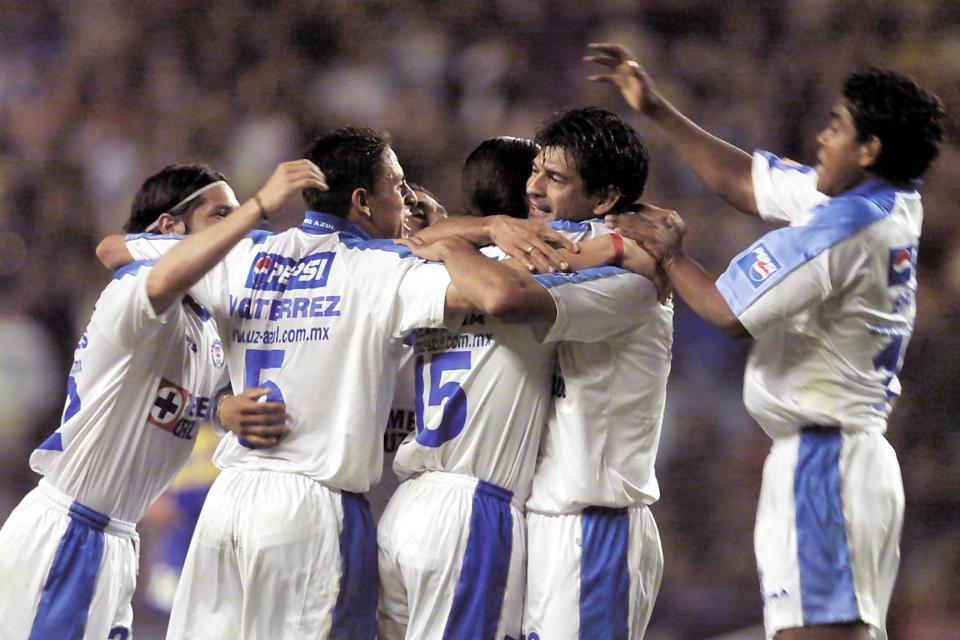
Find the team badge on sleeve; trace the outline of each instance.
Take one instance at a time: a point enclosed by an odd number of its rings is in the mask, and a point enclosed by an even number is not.
[[[219,339],[215,339],[211,344],[210,349],[210,353],[213,366],[218,369],[223,368],[225,360],[224,350],[221,342]]]
[[[766,248],[763,244],[759,244],[749,249],[747,253],[737,260],[737,265],[746,276],[754,289],[758,288],[774,274],[781,269],[781,265],[776,259]]]
[[[894,286],[906,284],[910,282],[913,272],[913,268],[916,258],[916,248],[912,246],[890,249],[890,255],[888,277],[888,286]]]

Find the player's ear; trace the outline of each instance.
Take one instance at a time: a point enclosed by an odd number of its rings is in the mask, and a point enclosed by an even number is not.
[[[598,194],[596,202],[593,208],[594,217],[599,217],[611,213],[616,203],[620,200],[621,193],[619,189],[612,185],[610,185]]]
[[[351,195],[351,204],[362,216],[369,218],[373,216],[368,203],[368,196],[367,191],[363,188],[356,188]]]
[[[187,231],[184,222],[180,218],[167,213],[162,213],[157,220],[157,232],[164,235],[171,234],[183,235]]]
[[[866,169],[874,165],[878,160],[882,151],[882,144],[880,140],[876,135],[873,135],[860,145],[860,155],[859,162],[860,166]]]

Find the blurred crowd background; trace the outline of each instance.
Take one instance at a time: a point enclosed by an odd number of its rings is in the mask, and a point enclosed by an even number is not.
[[[0,404],[0,519],[37,481],[26,463],[30,450],[58,425],[73,347],[108,276],[93,256],[98,238],[120,230],[142,179],[172,162],[203,161],[225,172],[243,202],[281,161],[295,158],[315,134],[348,123],[388,130],[408,177],[433,189],[454,213],[460,209],[459,171],[475,144],[492,135],[530,136],[553,111],[594,104],[618,111],[646,137],[653,157],[646,199],[679,211],[690,221],[689,252],[715,273],[769,226],[734,213],[673,158],[654,130],[628,110],[614,90],[587,82],[586,42],[615,41],[630,46],[670,99],[702,126],[747,150],[762,147],[812,164],[816,136],[849,70],[874,63],[912,75],[940,96],[955,121],[960,113],[960,5],[951,0],[782,0],[774,3],[743,0],[422,0],[417,2],[342,0],[3,0],[0,8]],[[759,625],[762,612],[752,549],[754,511],[768,439],[741,409],[742,366],[749,343],[732,341],[698,321],[680,303],[676,318],[675,358],[658,472],[664,497],[654,508],[667,558],[663,584],[648,637],[654,640],[708,638]],[[960,379],[960,158],[956,128],[922,189],[927,214],[919,259],[919,319],[902,374],[904,392],[887,432],[901,459],[908,505],[902,544],[902,566],[889,620],[891,638],[955,638],[960,625],[960,393],[954,392]],[[141,607],[135,629],[146,639],[163,626],[162,615]],[[274,225],[279,229],[297,223],[300,211],[289,210]],[[140,528],[148,545],[149,523]]]

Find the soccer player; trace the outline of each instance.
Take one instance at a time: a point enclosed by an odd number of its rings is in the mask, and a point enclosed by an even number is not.
[[[123,639],[129,636],[138,560],[138,539],[135,526],[149,504],[161,493],[191,453],[198,422],[208,418],[215,393],[224,386],[224,353],[208,312],[185,293],[191,281],[175,277],[183,274],[141,262],[120,269],[101,295],[87,327],[77,344],[61,426],[31,454],[30,467],[44,476],[34,490],[23,499],[0,530],[0,634],[5,638],[56,638]],[[209,228],[213,233],[238,202],[221,175],[201,165],[170,166],[146,181],[135,198],[127,228],[136,232],[152,225],[164,232]],[[316,180],[290,180],[280,169],[261,190],[263,200],[278,204],[304,186],[323,184]],[[257,210],[251,202],[239,210]],[[264,434],[247,434],[256,440]]]
[[[540,148],[533,140],[513,137],[495,137],[483,141],[468,155],[461,172],[461,185],[467,214],[478,216],[502,214],[517,218],[526,218],[528,209],[525,184],[535,158]]]
[[[307,189],[303,195],[310,209],[300,227],[281,233],[252,232],[249,236],[196,234],[169,248],[171,263],[194,274],[213,268],[190,290],[209,307],[228,340],[225,348],[234,388],[270,387],[273,400],[285,400],[290,417],[290,434],[273,448],[254,448],[237,438],[224,438],[215,462],[223,469],[210,491],[197,526],[174,603],[168,637],[243,638],[301,637],[372,638],[375,633],[376,544],[369,506],[362,495],[379,477],[382,461],[382,436],[404,339],[412,329],[444,326],[445,316],[467,310],[498,311],[524,299],[530,285],[510,270],[461,245],[455,269],[467,276],[454,288],[443,265],[425,263],[391,241],[400,233],[404,210],[417,203],[388,140],[370,129],[345,127],[315,140],[306,153],[324,172],[330,191]],[[163,244],[163,240],[143,238],[127,243]]]
[[[938,99],[909,79],[892,72],[875,69],[849,74],[825,128],[819,134],[816,167],[803,166],[761,150],[750,155],[708,134],[683,116],[659,94],[652,80],[624,47],[592,44],[598,54],[587,58],[611,69],[593,78],[617,85],[631,106],[653,120],[682,158],[711,189],[741,211],[791,225],[766,234],[734,258],[716,283],[683,252],[681,242],[686,227],[674,212],[657,212],[658,223],[618,216],[608,223],[639,239],[657,257],[675,289],[700,316],[734,336],[750,335],[756,339],[744,376],[744,405],[774,442],[765,466],[755,529],[755,549],[761,585],[767,636],[776,639],[885,637],[885,619],[898,567],[904,498],[898,461],[884,434],[889,413],[901,390],[897,377],[914,324],[917,252],[922,216],[918,180],[939,153],[946,116]]]
[[[647,507],[660,496],[653,470],[662,419],[672,337],[672,305],[660,303],[654,269],[635,267],[647,278],[610,278],[614,269],[542,276],[541,280],[551,297],[544,305],[546,326],[536,339],[556,345],[562,377],[553,382],[554,402],[540,448],[541,457],[532,480],[524,473],[522,482],[513,481],[516,495],[527,495],[528,564],[523,632],[528,637],[557,638],[643,636],[661,577],[662,555],[655,523]],[[555,227],[575,239],[607,243],[603,214],[628,209],[644,190],[648,156],[640,138],[615,115],[597,108],[570,111],[546,123],[536,137],[541,148],[527,183],[532,228],[556,217]],[[418,234],[426,242],[455,230],[482,243],[484,228],[494,237],[499,217],[449,219]],[[481,445],[458,454],[485,472]],[[497,407],[478,369],[475,394]],[[487,441],[502,446],[507,429],[486,436]],[[530,243],[523,252],[538,258],[540,250]],[[498,383],[498,388],[513,391],[521,385]],[[523,407],[522,402],[510,401],[507,407]],[[621,280],[611,290],[609,280]],[[526,461],[515,466],[526,470]]]
[[[602,306],[590,310],[599,317],[610,312],[633,316],[617,334],[596,333],[587,321],[573,333],[564,333],[566,319],[574,309],[561,311],[546,340],[565,339],[558,347],[560,377],[554,385],[554,405],[544,434],[530,496],[526,503],[529,556],[523,630],[527,638],[642,638],[661,582],[663,559],[658,530],[649,508],[660,496],[654,468],[663,416],[672,341],[673,303],[658,296],[657,275],[648,272],[648,279],[637,279],[631,292],[603,299]],[[577,242],[609,233],[602,216],[629,210],[643,192],[648,170],[647,152],[637,133],[613,114],[598,108],[573,110],[547,121],[534,137],[541,147],[527,185],[531,219],[546,219]]]
[[[529,291],[522,315],[471,314],[451,330],[418,331],[413,345],[416,356],[415,377],[416,432],[397,451],[394,468],[404,480],[391,500],[378,529],[381,589],[377,634],[381,639],[462,637],[495,640],[520,637],[526,554],[523,505],[529,493],[540,435],[550,403],[550,388],[555,367],[556,343],[540,341],[552,323],[556,339],[588,330],[592,336],[614,335],[630,329],[643,309],[640,303],[628,313],[603,306],[607,298],[624,297],[635,301],[638,275],[615,268],[580,270],[569,282],[556,275],[541,281],[541,286]],[[609,263],[617,257],[612,236],[581,245],[579,254],[566,256],[572,265]],[[443,240],[429,245],[410,245],[420,257],[451,261]],[[653,261],[635,246],[634,254],[653,270]],[[562,329],[554,323],[563,310]],[[457,285],[457,269],[451,268],[453,283]]]

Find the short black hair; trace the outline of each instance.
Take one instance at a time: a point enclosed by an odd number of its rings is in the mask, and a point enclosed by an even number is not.
[[[844,84],[843,96],[854,120],[858,142],[864,142],[874,135],[882,142],[880,156],[871,168],[871,172],[894,183],[902,183],[921,177],[938,155],[944,136],[946,117],[944,108],[938,97],[923,88],[912,79],[888,70],[871,68],[849,74]]]
[[[537,132],[535,141],[543,147],[561,147],[572,158],[588,194],[595,194],[611,186],[618,188],[621,195],[612,211],[616,212],[625,210],[639,199],[643,192],[648,174],[649,164],[648,152],[640,135],[610,111],[594,107],[589,107],[555,115],[543,124]]]
[[[128,233],[140,233],[159,218],[162,213],[169,213],[179,216],[186,215],[203,201],[199,197],[173,211],[176,205],[196,191],[212,183],[225,180],[224,175],[204,164],[171,164],[146,179],[135,196],[131,208],[130,216],[123,229]]]
[[[533,161],[540,149],[537,143],[529,139],[509,137],[495,137],[483,141],[467,158],[462,169],[461,180],[466,212],[470,215],[484,216],[498,214],[504,214],[517,218],[526,218],[528,213],[526,194],[526,184],[531,173]]]
[[[347,126],[335,130],[316,139],[305,152],[305,158],[317,165],[324,174],[329,190],[324,192],[314,188],[304,189],[302,194],[308,209],[345,218],[350,210],[352,192],[358,188],[372,190],[383,166],[383,155],[391,140],[387,134],[368,128]]]

